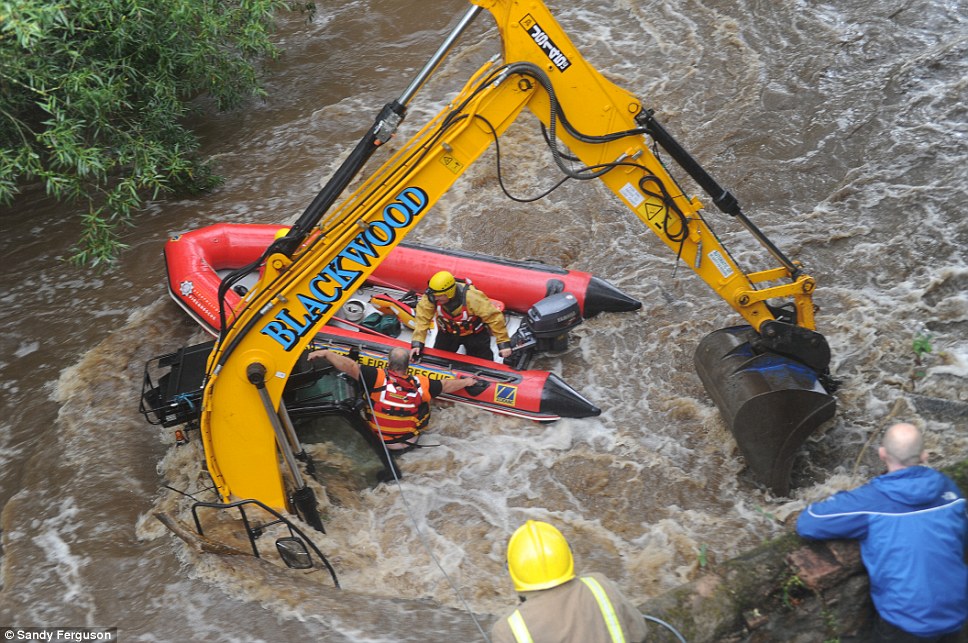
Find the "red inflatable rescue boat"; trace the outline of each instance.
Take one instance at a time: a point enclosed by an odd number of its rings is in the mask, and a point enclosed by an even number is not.
[[[459,279],[468,278],[504,311],[518,357],[534,349],[560,351],[567,347],[566,330],[601,312],[637,311],[642,305],[604,280],[580,271],[567,270],[531,261],[515,261],[474,253],[442,250],[422,245],[405,243],[397,246],[315,339],[315,346],[327,346],[344,353],[356,348],[370,362],[376,363],[395,346],[408,346],[412,308],[433,274],[446,269]],[[222,278],[229,272],[255,263],[284,227],[279,225],[221,223],[171,237],[164,247],[169,294],[211,334],[218,334],[222,313],[229,324],[234,310],[244,304],[243,297],[259,277],[257,271],[225,293],[224,310],[220,313],[218,294]],[[412,369],[433,378],[472,376],[491,384],[476,397],[463,391],[443,397],[495,412],[549,422],[564,417],[597,416],[601,410],[551,372],[526,369],[528,360],[511,358],[511,365],[428,348]],[[400,321],[396,338],[368,322],[393,315]],[[576,312],[566,328],[545,327],[566,308]],[[433,330],[426,344],[432,346]]]

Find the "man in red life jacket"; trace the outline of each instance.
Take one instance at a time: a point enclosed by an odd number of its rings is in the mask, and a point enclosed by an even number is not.
[[[364,411],[372,433],[377,438],[376,447],[386,466],[400,476],[395,464],[385,456],[384,448],[395,455],[415,448],[421,433],[428,424],[430,413],[429,400],[443,393],[452,393],[476,384],[477,380],[473,378],[452,378],[439,380],[409,373],[409,353],[405,348],[395,347],[389,352],[387,369],[360,364],[354,360],[327,349],[314,351],[307,356],[309,360],[324,359],[335,368],[360,382],[367,402]],[[387,480],[391,474],[388,470],[382,476]]]
[[[503,314],[493,305],[485,294],[473,286],[469,280],[460,283],[446,270],[435,274],[429,281],[427,292],[419,301],[415,313],[415,325],[411,342],[411,357],[416,359],[422,351],[430,325],[436,320],[437,330],[434,348],[456,353],[463,344],[468,355],[488,360],[494,359],[490,344],[490,334],[494,335],[501,358],[508,358],[511,354],[511,345]]]

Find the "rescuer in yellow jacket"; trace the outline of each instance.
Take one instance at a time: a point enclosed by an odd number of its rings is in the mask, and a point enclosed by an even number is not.
[[[415,311],[415,324],[411,342],[411,358],[418,358],[425,344],[427,332],[435,320],[437,325],[437,333],[433,348],[456,353],[463,344],[468,355],[488,360],[494,360],[488,329],[493,334],[502,358],[511,356],[511,344],[503,313],[494,306],[486,295],[467,281],[460,283],[448,271],[441,271],[431,277],[426,294],[420,298]]]
[[[507,554],[508,570],[521,601],[514,610],[494,624],[491,635],[491,643],[641,643],[647,636],[645,620],[633,603],[624,596],[616,585],[598,572],[576,578],[572,553],[564,536],[553,526],[544,522],[529,520],[510,537]]]

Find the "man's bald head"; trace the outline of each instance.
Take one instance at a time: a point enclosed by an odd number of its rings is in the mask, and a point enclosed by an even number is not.
[[[409,366],[410,352],[406,349],[398,347],[393,347],[389,353],[388,358],[388,369],[402,375],[407,375]]]
[[[926,455],[923,448],[923,437],[920,429],[910,423],[899,423],[888,428],[884,435],[879,452],[879,457],[887,464],[889,472],[923,463]]]

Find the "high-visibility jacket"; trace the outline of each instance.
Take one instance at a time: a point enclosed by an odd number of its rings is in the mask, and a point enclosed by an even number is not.
[[[455,299],[461,304],[456,310],[448,311],[446,307],[438,304],[428,296],[421,297],[416,309],[414,330],[411,341],[423,344],[432,321],[436,320],[439,332],[447,332],[464,336],[485,331],[485,326],[491,331],[498,346],[510,346],[510,339],[506,326],[503,312],[496,307],[484,293],[476,288],[469,281],[462,285],[458,284]]]
[[[377,369],[375,382],[369,392],[371,403],[367,409],[367,419],[373,431],[381,435],[384,442],[393,443],[407,441],[417,436],[427,425],[430,413],[431,385],[429,379],[421,375],[413,375],[401,376],[387,369]]]
[[[575,578],[551,589],[522,593],[523,602],[508,616],[495,623],[491,637],[493,643],[642,643],[647,633],[645,622],[638,610],[621,592],[616,585],[598,573]]]

